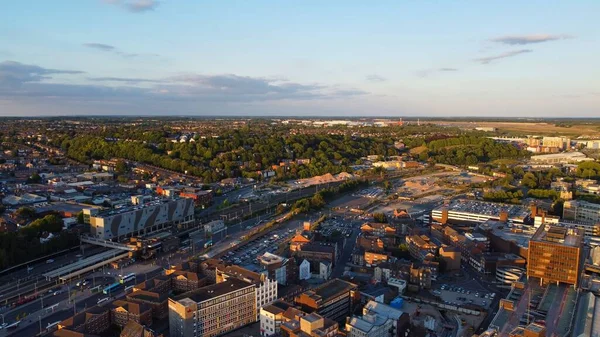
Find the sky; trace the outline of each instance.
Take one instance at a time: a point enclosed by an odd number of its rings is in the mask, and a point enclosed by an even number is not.
[[[389,1],[319,0],[286,1],[131,0],[52,0],[6,1],[0,7],[0,116],[150,115],[329,116],[403,116],[562,117],[600,117],[600,0],[562,1]]]

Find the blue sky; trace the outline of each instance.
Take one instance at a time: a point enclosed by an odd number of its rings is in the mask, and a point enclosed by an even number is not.
[[[0,12],[0,115],[306,115],[417,116],[600,117],[600,2],[596,1],[337,1],[265,1],[137,0],[38,0],[34,1],[5,1]]]

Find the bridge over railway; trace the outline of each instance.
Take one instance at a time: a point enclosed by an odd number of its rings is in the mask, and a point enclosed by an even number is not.
[[[138,248],[133,245],[126,244],[97,238],[87,235],[82,235],[80,238],[81,242],[82,242],[98,246],[101,246],[113,249],[128,251],[134,251]]]

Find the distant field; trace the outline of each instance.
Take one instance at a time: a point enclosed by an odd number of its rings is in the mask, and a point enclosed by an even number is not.
[[[444,121],[440,124],[453,125],[460,127],[468,126],[473,128],[478,127],[495,127],[501,132],[506,132],[532,134],[553,134],[551,133],[569,135],[598,135],[600,132],[600,123],[596,124],[572,124],[569,126],[557,126],[552,123],[545,123],[541,122],[537,123],[517,122],[458,122]]]

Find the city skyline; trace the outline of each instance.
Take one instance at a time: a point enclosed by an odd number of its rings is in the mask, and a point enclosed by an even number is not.
[[[343,117],[348,116],[388,116],[571,117],[597,117],[600,98],[599,69],[596,65],[598,27],[594,15],[600,8],[597,2],[507,2],[497,5],[475,2],[464,3],[460,6],[447,2],[433,4],[382,2],[375,4],[356,1],[332,2],[272,3],[264,1],[213,3],[142,0],[95,0],[83,2],[58,1],[29,4],[14,2],[5,5],[0,20],[0,116],[91,115],[190,115]]]

